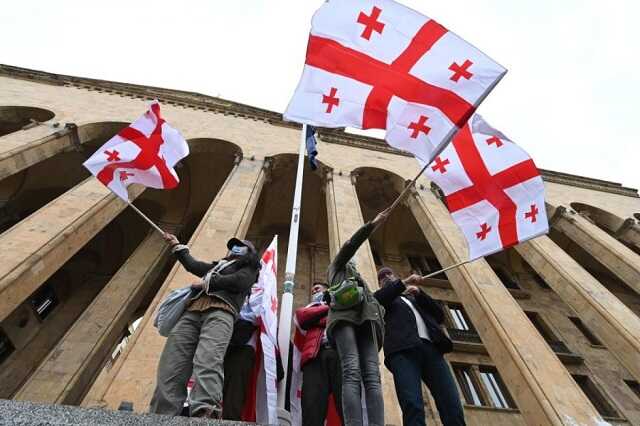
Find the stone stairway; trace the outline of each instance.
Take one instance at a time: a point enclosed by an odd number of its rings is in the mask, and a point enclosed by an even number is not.
[[[0,425],[67,425],[100,426],[115,425],[138,426],[183,426],[192,425],[196,426],[207,425],[223,425],[227,426],[240,425],[249,425],[252,423],[185,418],[187,417],[173,417],[148,414],[140,414],[127,411],[114,411],[102,409],[85,408],[74,406],[42,404],[22,401],[6,400],[0,399]]]

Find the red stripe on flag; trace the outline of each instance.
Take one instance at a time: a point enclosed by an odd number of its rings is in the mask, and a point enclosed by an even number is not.
[[[474,107],[462,98],[453,92],[430,84],[408,73],[399,70],[400,65],[405,65],[419,53],[418,47],[412,47],[419,39],[414,38],[407,50],[412,49],[403,57],[404,53],[400,55],[401,61],[397,70],[392,66],[353,49],[344,46],[333,40],[311,35],[308,44],[306,64],[339,75],[359,81],[372,86],[379,92],[365,108],[363,119],[363,128],[379,128],[384,129],[386,125],[386,109],[385,99],[390,99],[392,95],[398,96],[406,101],[433,106],[439,109],[458,127],[462,127],[474,111]],[[385,124],[381,124],[382,117],[385,117]],[[420,36],[427,40],[428,36]]]
[[[474,142],[468,123],[457,133],[452,142],[464,169],[474,185],[447,196],[447,204],[451,212],[467,207],[484,199],[494,206],[499,212],[499,230],[501,242],[504,248],[518,243],[516,220],[516,205],[511,198],[507,196],[501,184],[509,182],[513,185],[522,181],[519,166],[523,164],[527,172],[532,172],[524,162],[503,171],[500,179],[495,179],[489,172],[479,151]]]
[[[390,69],[407,74],[415,64],[425,53],[429,51],[432,47],[448,30],[433,20],[430,20],[418,31],[407,48],[396,58],[390,66]],[[363,128],[386,128],[387,112],[389,103],[393,94],[391,91],[383,89],[379,87],[374,87],[367,99],[365,106],[365,113],[363,119]]]

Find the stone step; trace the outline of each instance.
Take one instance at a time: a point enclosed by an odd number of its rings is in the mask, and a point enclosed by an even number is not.
[[[132,426],[183,426],[192,425],[196,426],[209,425],[227,426],[240,425],[251,425],[252,423],[189,418],[185,417],[174,417],[150,414],[140,414],[127,411],[114,411],[103,409],[86,408],[74,406],[42,404],[23,401],[7,400],[0,399],[0,425],[66,425],[101,426],[121,425]]]

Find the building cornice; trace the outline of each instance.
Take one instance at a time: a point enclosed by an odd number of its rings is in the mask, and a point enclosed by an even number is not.
[[[274,125],[297,129],[302,127],[296,123],[284,121],[281,113],[255,107],[215,97],[192,92],[95,79],[57,74],[0,64],[0,76],[27,80],[50,85],[65,86],[147,100],[157,99],[163,103],[196,110],[202,110],[229,116],[262,121]],[[548,182],[639,198],[638,190],[626,187],[614,182],[540,169],[543,179]],[[319,136],[323,142],[331,143],[411,157],[410,154],[394,149],[380,139],[347,133],[342,129],[320,129]]]

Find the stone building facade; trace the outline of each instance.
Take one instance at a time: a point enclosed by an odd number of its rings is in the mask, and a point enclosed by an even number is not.
[[[168,121],[186,136],[192,152],[179,166],[180,187],[172,192],[131,187],[135,205],[190,246],[195,257],[216,259],[225,253],[224,242],[233,235],[248,237],[264,248],[276,233],[279,237],[279,276],[283,276],[300,128],[282,121],[280,114],[200,94],[58,75],[0,65],[0,375],[0,398],[118,408],[122,401],[133,402],[135,411],[145,411],[154,386],[156,366],[164,341],[152,326],[152,312],[166,293],[195,279],[172,262],[159,235],[81,167],[81,163],[99,146],[143,112],[146,101],[158,98]],[[446,306],[448,331],[456,346],[447,357],[457,379],[469,425],[573,424],[640,424],[640,199],[636,190],[611,182],[543,170],[551,227],[550,234],[433,278],[425,290]],[[383,141],[332,130],[319,133],[322,166],[317,171],[305,170],[295,298],[296,306],[308,303],[312,282],[323,281],[330,256],[359,226],[389,204],[418,170],[414,159],[387,147]],[[432,271],[465,259],[466,245],[430,182],[424,178],[357,256],[365,279],[375,285],[375,269],[386,264],[403,274]],[[390,374],[383,368],[387,424],[402,424]],[[428,424],[439,424],[433,399],[427,398]]]

